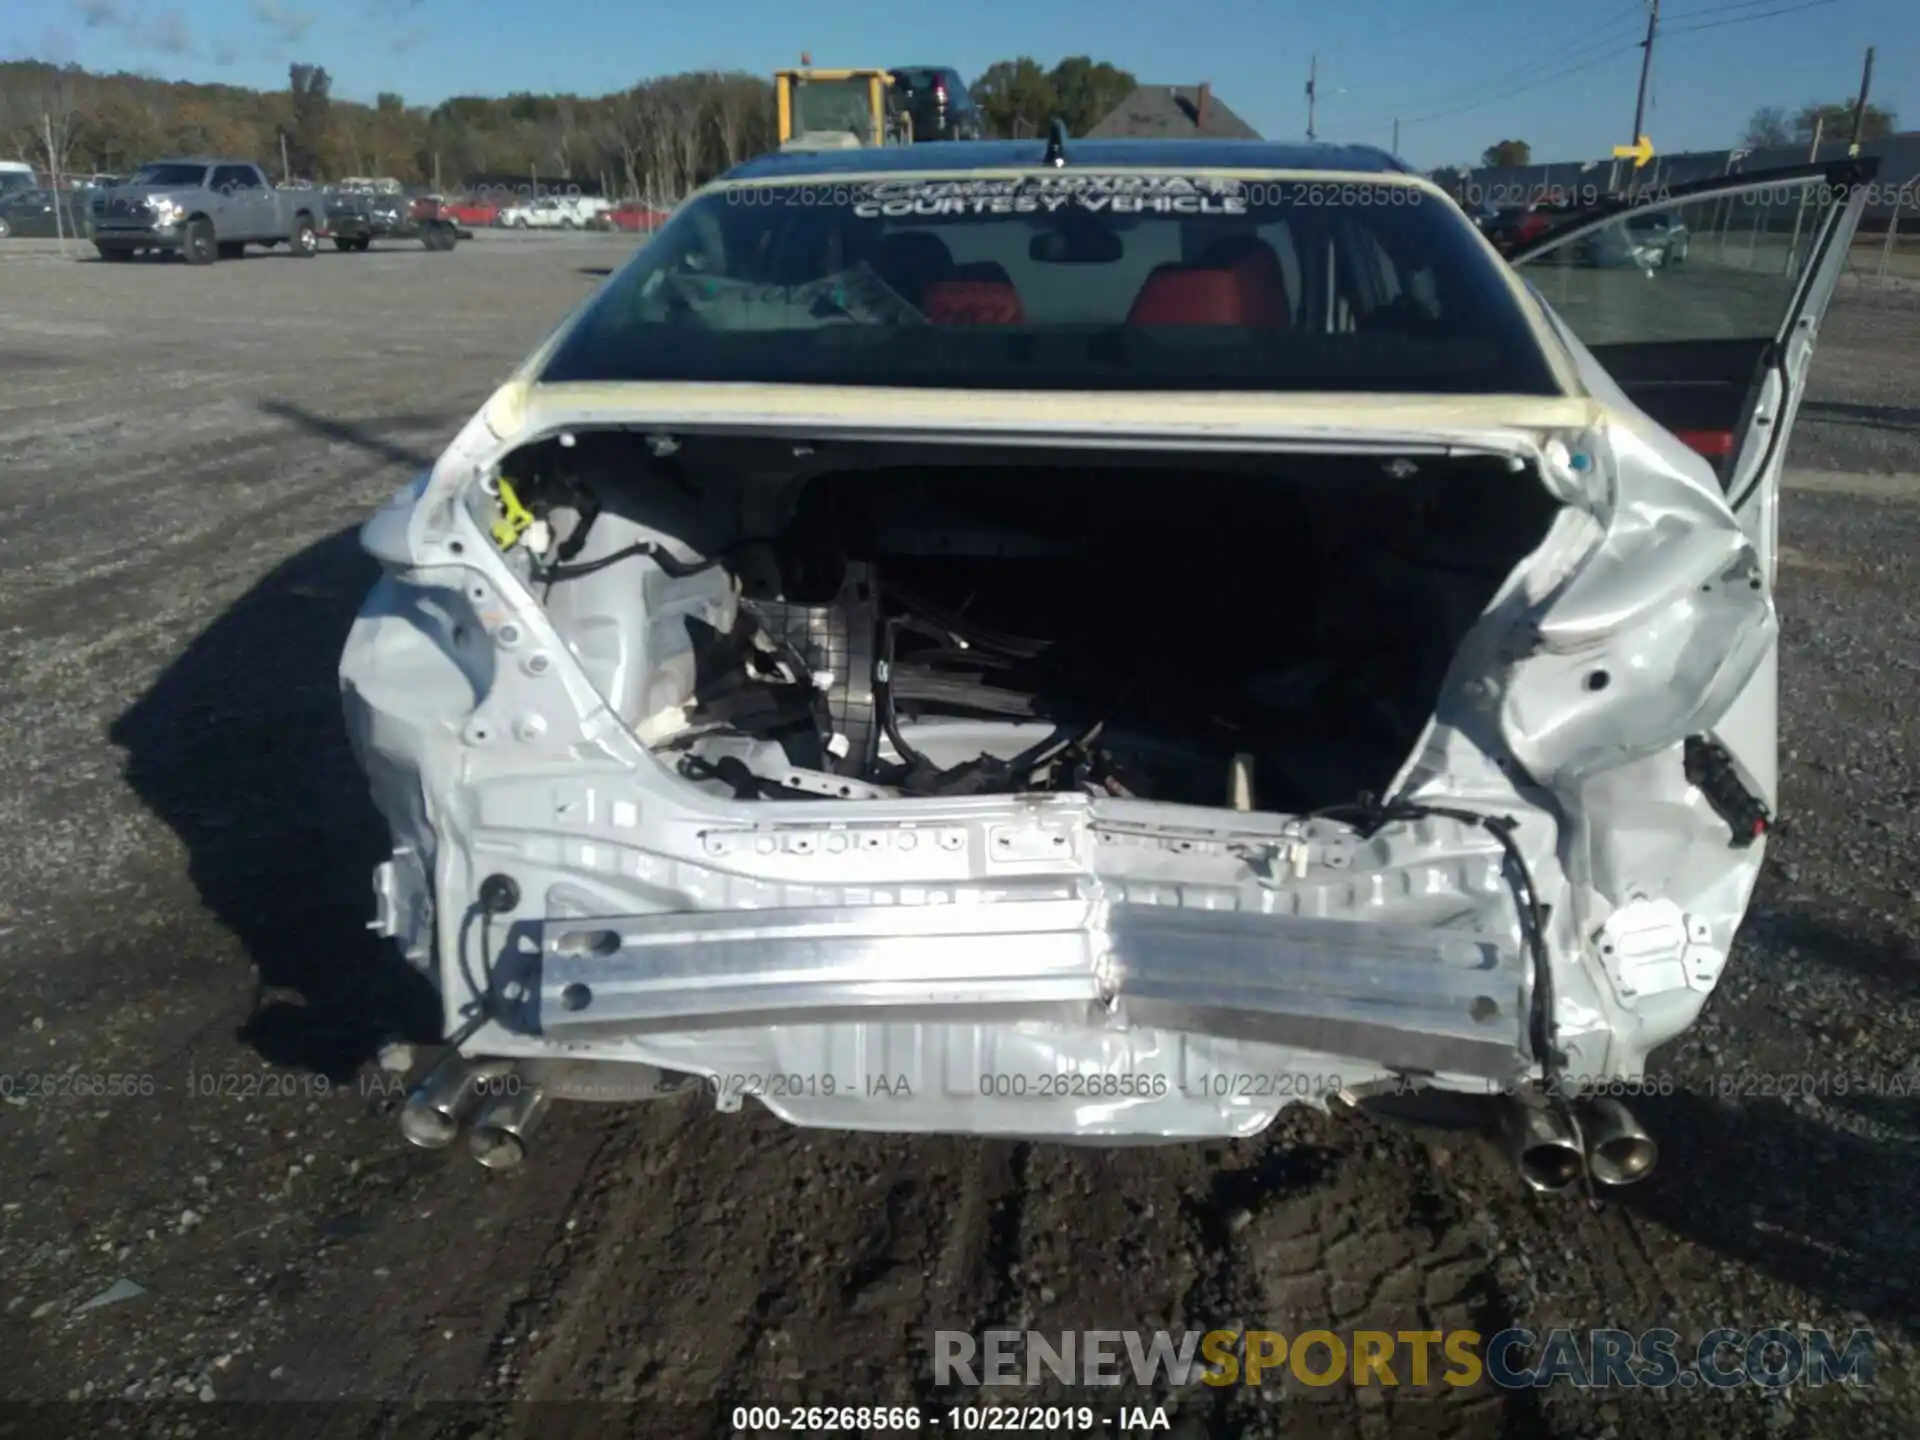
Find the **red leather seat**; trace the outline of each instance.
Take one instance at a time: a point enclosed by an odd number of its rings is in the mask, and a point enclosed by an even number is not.
[[[1224,239],[1205,252],[1197,265],[1168,264],[1157,267],[1144,283],[1128,314],[1129,325],[1227,326],[1263,329],[1289,327],[1292,315],[1282,268],[1273,248],[1252,235]]]
[[[983,262],[958,267],[953,277],[930,283],[923,293],[920,308],[930,323],[945,325],[1017,325],[1024,322],[1024,310],[1018,292],[1004,268],[996,263]]]
[[[1240,282],[1227,271],[1172,264],[1158,266],[1148,277],[1135,299],[1127,317],[1127,324],[1147,326],[1238,326],[1246,324]]]
[[[1255,328],[1289,328],[1292,312],[1283,268],[1274,248],[1257,237],[1248,235],[1221,240],[1203,253],[1200,263],[1205,266],[1223,268],[1234,276],[1241,289],[1246,324]]]

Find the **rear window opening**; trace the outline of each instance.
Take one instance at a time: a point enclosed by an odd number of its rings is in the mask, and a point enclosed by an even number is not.
[[[503,468],[516,497],[544,521],[553,545],[528,582],[608,703],[676,774],[719,795],[779,799],[1063,792],[1299,814],[1384,789],[1418,743],[1459,645],[1514,568],[1541,543],[1558,509],[1534,475],[1491,457],[1284,456],[1183,458],[845,445],[806,447],[708,437],[671,448],[612,431],[518,451]]]
[[[557,347],[542,381],[657,380],[1050,389],[1098,388],[1557,394],[1560,390],[1508,279],[1453,202],[1404,182],[1062,172],[1058,176],[882,179],[739,185],[695,199],[598,297]]]

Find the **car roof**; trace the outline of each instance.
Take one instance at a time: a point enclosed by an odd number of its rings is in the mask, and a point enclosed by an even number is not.
[[[1185,170],[1234,169],[1390,174],[1416,173],[1399,159],[1378,147],[1320,142],[1294,143],[1249,140],[1070,139],[1065,146],[1066,169],[1104,170],[1138,168]],[[941,172],[1041,167],[1046,148],[1043,140],[944,141],[934,148],[920,145],[873,147],[831,151],[774,153],[748,160],[719,178],[729,181],[794,178],[820,175],[911,172]]]

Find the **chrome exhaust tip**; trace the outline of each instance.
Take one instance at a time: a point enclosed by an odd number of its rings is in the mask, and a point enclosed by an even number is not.
[[[1522,1181],[1535,1193],[1552,1194],[1564,1192],[1583,1179],[1587,1162],[1579,1142],[1565,1116],[1558,1109],[1535,1101],[1521,1100],[1514,1103],[1510,1115],[1514,1159]]]
[[[469,1137],[470,1153],[477,1162],[488,1169],[501,1170],[518,1167],[527,1158],[530,1138],[549,1108],[549,1099],[544,1088],[520,1080],[518,1076],[509,1076],[512,1088],[491,1101],[472,1127]]]
[[[439,1149],[451,1144],[458,1134],[461,1123],[480,1097],[474,1083],[474,1065],[456,1051],[450,1050],[409,1093],[400,1109],[399,1124],[404,1138],[419,1148]]]
[[[1658,1159],[1658,1145],[1624,1103],[1608,1098],[1592,1098],[1582,1106],[1581,1126],[1586,1146],[1586,1163],[1596,1181],[1611,1186],[1629,1185],[1645,1178],[1654,1168]]]

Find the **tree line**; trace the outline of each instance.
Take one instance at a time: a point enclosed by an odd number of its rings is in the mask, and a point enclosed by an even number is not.
[[[1789,114],[1785,107],[1773,106],[1756,109],[1749,121],[1740,143],[1749,149],[1776,148],[1792,145],[1811,145],[1817,133],[1826,142],[1850,139],[1858,97],[1836,103],[1808,104]],[[1862,116],[1861,140],[1884,139],[1896,133],[1897,111],[1869,102]]]
[[[383,93],[371,104],[341,99],[324,67],[295,63],[284,91],[166,80],[124,73],[105,75],[35,62],[0,62],[0,155],[15,155],[64,174],[123,173],[147,160],[165,155],[208,154],[256,161],[272,176],[324,181],[348,175],[390,176],[405,183],[457,186],[463,177],[480,173],[525,175],[547,181],[593,182],[635,196],[675,197],[734,163],[774,147],[774,121],[771,80],[741,73],[685,73],[643,80],[627,90],[603,96],[512,94],[502,97],[456,97],[434,106],[410,106],[397,94]]]
[[[353,175],[390,176],[403,182],[456,188],[464,177],[487,174],[598,184],[627,195],[670,199],[777,143],[771,78],[738,72],[695,72],[648,78],[623,91],[597,96],[515,93],[500,97],[456,97],[432,106],[409,105],[399,94],[381,93],[372,104],[340,98],[323,66],[293,63],[285,90],[263,91],[233,85],[165,80],[131,73],[101,74],[35,61],[0,62],[0,158],[19,157],[63,174],[120,173],[164,155],[207,154],[254,160],[272,176],[322,181]],[[970,89],[992,134],[1039,134],[1055,114],[1083,134],[1136,86],[1132,75],[1082,55],[1046,68],[1027,56],[991,65]]]

